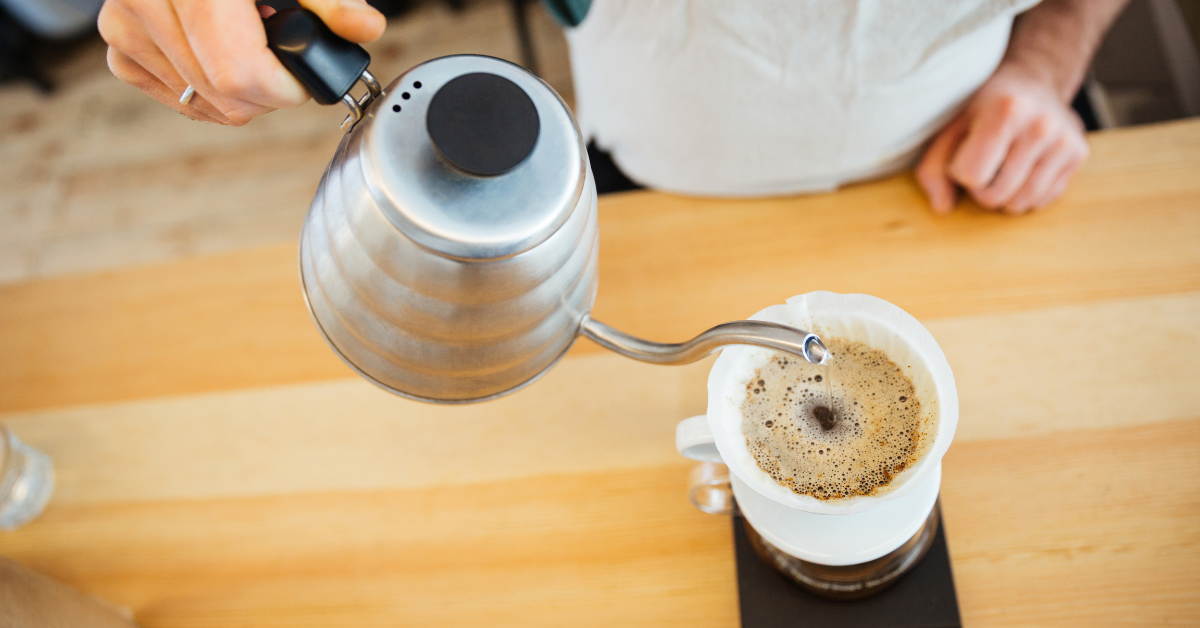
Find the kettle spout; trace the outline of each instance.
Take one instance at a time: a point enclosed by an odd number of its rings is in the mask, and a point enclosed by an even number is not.
[[[588,316],[583,317],[580,333],[603,347],[639,361],[665,365],[681,365],[695,362],[728,345],[751,345],[796,355],[813,364],[823,364],[829,359],[829,352],[816,334],[781,324],[761,321],[736,321],[718,325],[683,343],[657,343],[638,338],[620,331]]]

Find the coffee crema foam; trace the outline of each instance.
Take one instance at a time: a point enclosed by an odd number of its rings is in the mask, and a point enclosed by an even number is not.
[[[757,372],[746,388],[746,397],[742,404],[742,429],[749,449],[760,468],[780,484],[798,493],[826,501],[874,495],[924,455],[932,441],[930,420],[925,420],[912,381],[885,353],[860,342],[835,338],[824,340],[832,355],[827,365],[813,365],[788,355],[777,354]],[[827,383],[833,396],[832,418]]]

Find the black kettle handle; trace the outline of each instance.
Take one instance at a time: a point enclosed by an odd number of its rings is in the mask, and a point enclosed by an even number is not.
[[[380,86],[367,70],[371,57],[361,46],[337,36],[312,11],[299,7],[297,3],[275,0],[258,3],[276,8],[276,12],[263,20],[268,46],[288,71],[296,77],[317,103],[328,105],[343,101],[351,111],[351,115],[342,126],[346,129],[362,117],[362,109],[381,92]],[[350,90],[360,78],[368,86],[368,93],[359,102],[349,95]]]

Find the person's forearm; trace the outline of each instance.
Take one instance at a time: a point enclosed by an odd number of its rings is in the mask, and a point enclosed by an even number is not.
[[[1066,103],[1072,99],[1082,82],[1091,58],[1108,28],[1128,0],[1047,0],[1017,17],[1006,53],[999,70],[1018,71],[1042,80]]]

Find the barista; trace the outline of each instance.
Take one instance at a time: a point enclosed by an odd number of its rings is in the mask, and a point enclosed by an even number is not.
[[[1089,151],[1081,122],[1068,105],[1102,36],[1126,0],[842,0],[666,0],[639,2],[608,0],[545,0],[548,8],[567,23],[580,126],[632,180],[647,186],[687,194],[727,196],[764,196],[823,190],[913,167],[934,212],[949,213],[963,190],[986,208],[1017,214],[1041,208],[1060,196]],[[299,106],[309,97],[267,48],[260,18],[273,11],[247,0],[107,0],[98,20],[101,34],[109,44],[108,62],[115,75],[191,118],[238,126],[277,108]],[[300,0],[339,35],[354,42],[372,42],[383,33],[385,18],[361,0]],[[179,96],[191,84],[196,96],[185,106]]]

